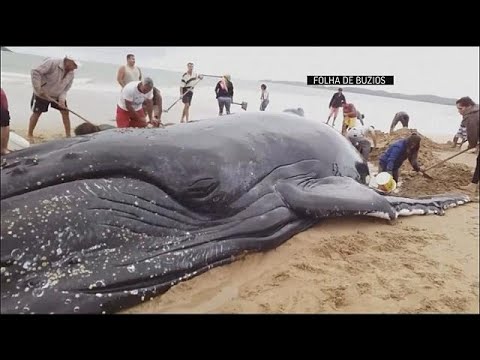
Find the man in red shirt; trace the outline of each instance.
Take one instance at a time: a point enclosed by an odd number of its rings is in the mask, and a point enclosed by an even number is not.
[[[1,137],[1,155],[5,155],[9,153],[8,146],[9,136],[10,128],[9,130],[10,120],[10,116],[8,108],[8,101],[4,90],[0,88],[0,106],[1,110],[0,115]]]

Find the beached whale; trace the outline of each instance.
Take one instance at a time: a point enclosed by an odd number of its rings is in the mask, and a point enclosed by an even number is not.
[[[6,164],[1,171],[1,313],[113,313],[147,300],[165,291],[173,285],[220,265],[234,261],[236,256],[249,252],[272,249],[326,217],[357,215],[367,215],[391,220],[400,215],[423,214],[442,214],[445,208],[470,201],[464,195],[449,195],[420,199],[411,199],[383,196],[368,187],[368,166],[349,141],[323,122],[284,113],[264,113],[238,114],[159,129],[116,129],[37,145],[6,156]]]

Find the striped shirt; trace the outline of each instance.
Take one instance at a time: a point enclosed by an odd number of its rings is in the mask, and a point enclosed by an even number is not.
[[[199,79],[198,80],[198,76],[196,72],[192,72],[191,76],[188,72],[185,72],[182,77],[180,87],[185,88],[190,88],[194,86]]]

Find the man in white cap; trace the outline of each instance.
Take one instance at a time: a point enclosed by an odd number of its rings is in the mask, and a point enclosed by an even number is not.
[[[368,161],[371,150],[377,147],[377,140],[375,132],[375,128],[372,126],[367,126],[363,125],[361,126],[356,126],[347,130],[346,136],[366,161]],[[370,140],[370,138],[373,142],[373,145]]]
[[[52,58],[47,58],[41,65],[31,70],[31,77],[33,88],[33,93],[30,105],[31,105],[32,113],[29,124],[28,135],[29,140],[33,143],[33,132],[42,113],[47,112],[50,105],[61,112],[66,138],[71,136],[69,113],[67,109],[66,96],[73,83],[74,77],[74,70],[78,68],[80,64],[75,58],[67,55],[63,58],[58,59]]]

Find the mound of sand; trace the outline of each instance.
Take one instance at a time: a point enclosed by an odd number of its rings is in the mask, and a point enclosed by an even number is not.
[[[427,173],[433,177],[433,179],[428,179],[421,174],[414,172],[402,177],[402,185],[399,189],[398,195],[415,197],[416,196],[430,195],[434,194],[459,192],[459,187],[467,184],[470,182],[472,175],[472,170],[468,166],[461,164],[444,163],[443,165],[429,171]]]
[[[427,137],[423,135],[416,129],[405,129],[403,128],[393,132],[392,134],[386,133],[376,130],[377,140],[383,143],[387,146],[391,143],[401,138],[408,137],[410,134],[415,133],[419,135],[422,139],[421,143],[424,148],[432,150],[445,150],[449,149],[452,144],[449,142],[442,144],[437,143]]]

